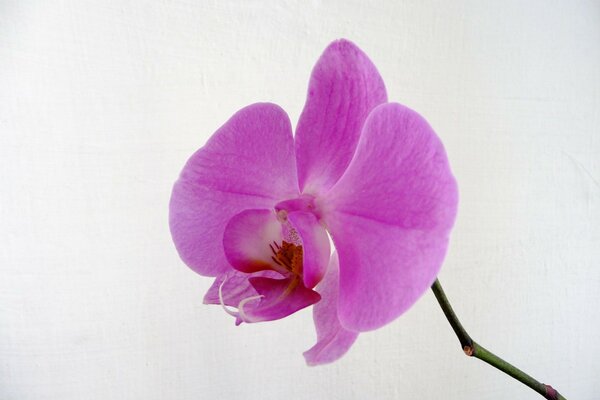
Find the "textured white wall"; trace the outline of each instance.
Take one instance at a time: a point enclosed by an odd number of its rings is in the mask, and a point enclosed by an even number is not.
[[[478,361],[464,357],[431,292],[401,318],[383,329],[361,336],[347,357],[330,366],[308,369],[300,353],[315,341],[309,310],[277,322],[236,327],[221,309],[200,304],[210,281],[189,271],[177,257],[167,226],[167,207],[171,186],[188,156],[239,107],[259,100],[282,104],[295,122],[303,105],[310,70],[326,44],[339,36],[353,40],[369,54],[386,81],[390,97],[423,113],[444,140],[461,189],[461,207],[449,255],[440,277],[458,313],[475,338],[535,376],[554,385],[571,399],[597,399],[600,361],[600,7],[599,1],[309,1],[163,1],[153,2],[0,2],[0,399],[326,399],[539,399],[538,395]]]

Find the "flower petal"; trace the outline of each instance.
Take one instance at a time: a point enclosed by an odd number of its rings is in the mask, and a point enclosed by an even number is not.
[[[300,188],[304,193],[319,194],[332,187],[341,176],[351,160],[360,135],[362,126],[370,111],[376,106],[387,101],[385,86],[376,68],[364,53],[353,43],[343,39],[331,43],[326,49],[313,69],[309,85],[307,100],[296,129],[296,150]]]
[[[424,119],[415,112],[399,104],[385,104],[376,108],[367,120],[355,155],[345,174],[323,200],[324,220],[331,234],[340,258],[340,286],[339,315],[341,323],[348,329],[360,331],[375,329],[389,322],[407,310],[433,283],[445,256],[450,232],[456,216],[458,197],[458,189],[441,142]]]
[[[274,104],[260,103],[248,106],[239,111],[216,132],[205,145],[189,159],[173,189],[170,204],[170,226],[173,239],[183,261],[194,270],[202,275],[215,276],[226,271],[229,267],[224,254],[222,242],[224,229],[231,217],[247,208],[270,208],[279,201],[298,195],[298,190],[292,132],[288,116],[281,108]]]
[[[273,269],[279,267],[272,260],[273,253],[270,246],[274,243],[281,243],[283,232],[282,226],[273,210],[245,210],[233,216],[227,225],[223,237],[223,245],[227,259],[234,268],[240,271],[248,273],[269,269]]]
[[[319,301],[321,297],[318,293],[310,289],[305,288],[300,279],[296,277],[283,279],[275,279],[260,277],[253,277],[248,279],[254,288],[263,298],[255,305],[243,310],[239,310],[241,319],[245,322],[257,322],[281,319],[297,311],[313,304]]]
[[[316,289],[321,295],[321,300],[313,307],[313,316],[317,333],[317,343],[303,354],[308,365],[317,365],[329,363],[335,361],[344,355],[349,349],[355,341],[359,334],[358,332],[346,330],[342,326],[339,321],[337,313],[338,301],[339,277],[339,264],[337,253],[333,253],[327,272],[323,280]]]
[[[303,277],[304,285],[308,288],[312,288],[318,284],[325,274],[328,265],[331,252],[329,239],[325,229],[318,221],[313,213],[304,211],[296,211],[288,214],[288,219],[292,226],[298,233],[301,239],[303,248]]]

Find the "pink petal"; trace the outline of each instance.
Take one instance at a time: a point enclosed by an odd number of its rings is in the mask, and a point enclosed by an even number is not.
[[[321,297],[318,293],[310,289],[305,288],[300,279],[296,277],[283,279],[275,279],[259,277],[248,279],[258,293],[264,297],[257,304],[249,306],[244,310],[240,310],[240,318],[246,322],[256,322],[274,320],[283,318],[297,311],[313,304],[319,301]]]
[[[341,323],[348,329],[360,331],[375,329],[389,322],[407,310],[433,283],[445,256],[450,232],[456,216],[458,197],[458,189],[441,142],[424,119],[415,112],[399,104],[385,104],[376,108],[367,120],[355,155],[345,174],[323,200],[325,221],[340,257],[340,288],[339,315]]]
[[[310,81],[307,100],[296,129],[296,150],[300,188],[304,193],[319,194],[332,187],[341,176],[351,160],[360,135],[362,126],[370,111],[376,106],[387,101],[387,97],[383,81],[375,67],[365,54],[353,43],[343,39],[331,43],[326,49],[313,69]]]
[[[292,133],[288,116],[281,108],[273,104],[260,103],[248,106],[239,111],[214,134],[206,144],[189,159],[173,189],[170,204],[170,226],[173,239],[181,257],[186,264],[202,275],[215,276],[225,272],[229,267],[223,250],[222,239],[226,224],[234,215],[245,209],[254,208],[270,208],[279,201],[299,195],[298,191]]]
[[[337,253],[333,253],[332,257],[324,279],[320,284],[317,289],[321,296],[321,300],[313,307],[313,316],[317,333],[317,343],[303,354],[308,365],[317,365],[329,363],[335,361],[344,355],[349,349],[355,341],[359,334],[358,332],[350,331],[343,328],[339,321],[337,313],[339,281],[339,265]]]
[[[301,237],[303,249],[303,279],[305,287],[312,288],[318,284],[325,274],[328,265],[331,251],[329,239],[325,229],[311,212],[297,211],[288,214],[288,220]]]
[[[243,272],[249,273],[261,270],[279,268],[272,260],[273,252],[270,247],[275,243],[281,243],[283,232],[282,226],[273,210],[245,210],[233,216],[227,225],[223,237],[223,245],[227,259],[234,268]]]

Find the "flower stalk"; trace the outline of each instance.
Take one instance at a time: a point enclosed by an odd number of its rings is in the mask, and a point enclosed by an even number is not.
[[[459,340],[464,353],[468,356],[477,358],[496,368],[529,387],[544,397],[549,400],[567,400],[561,394],[549,385],[543,384],[511,364],[500,358],[473,340],[462,325],[450,304],[438,279],[436,279],[431,288],[441,308]]]

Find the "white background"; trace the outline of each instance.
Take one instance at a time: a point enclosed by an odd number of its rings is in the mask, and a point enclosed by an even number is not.
[[[390,98],[422,112],[445,142],[461,191],[460,211],[450,250],[440,278],[459,315],[474,338],[546,383],[551,383],[570,399],[598,399],[600,360],[600,2],[596,1],[327,1],[164,1],[152,2],[0,2],[0,399],[442,399],[537,399],[542,397],[477,360],[466,358],[430,292],[406,314],[381,330],[362,335],[346,357],[326,367],[306,368],[301,353],[315,342],[310,310],[280,321],[239,327],[219,307],[202,305],[202,297],[212,280],[194,274],[178,258],[168,231],[167,208],[171,187],[185,161],[235,110],[255,101],[280,103],[295,123],[303,106],[310,70],[327,43],[340,36],[353,40],[368,53],[384,77]]]

